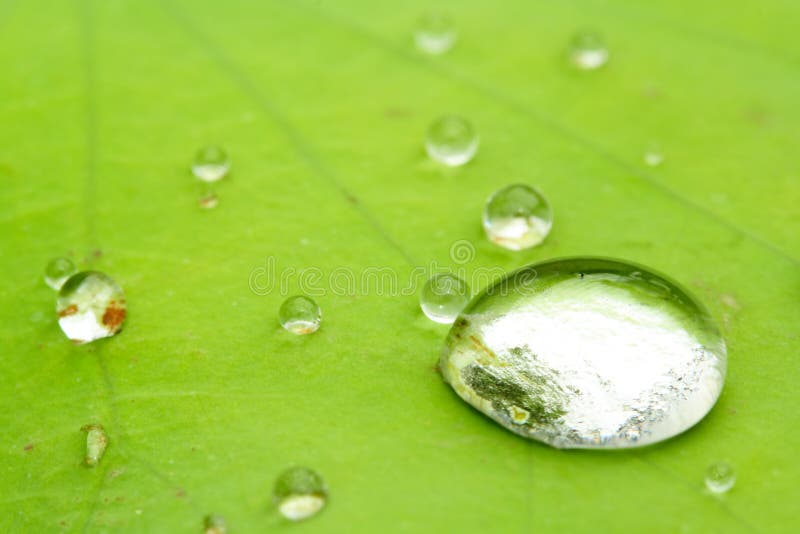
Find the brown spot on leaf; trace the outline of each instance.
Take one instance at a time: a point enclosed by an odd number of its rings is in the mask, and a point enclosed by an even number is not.
[[[114,331],[118,330],[124,321],[126,314],[124,303],[120,304],[114,301],[110,302],[103,315],[101,322],[111,330]]]
[[[176,491],[175,496],[179,498],[182,498],[186,496],[186,492],[182,489],[180,489]]]
[[[29,443],[24,446],[24,450],[26,451],[30,451],[34,449],[35,445],[34,443]]]
[[[60,319],[61,318],[72,315],[78,312],[78,308],[76,304],[71,304],[62,310],[58,311],[57,315]]]

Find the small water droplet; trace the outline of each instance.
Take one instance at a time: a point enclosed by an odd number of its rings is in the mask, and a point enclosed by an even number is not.
[[[283,303],[279,311],[279,320],[282,326],[288,331],[294,334],[301,335],[315,333],[321,325],[321,310],[315,301],[308,297],[303,295],[297,295],[286,299]]]
[[[448,273],[436,275],[430,278],[424,286],[420,295],[420,307],[426,316],[437,323],[448,324],[452,323],[469,301],[469,289],[467,283],[456,275]]]
[[[212,209],[218,206],[218,198],[216,194],[212,193],[208,193],[199,197],[198,202],[199,207],[203,209]]]
[[[651,167],[655,167],[659,166],[663,163],[664,157],[662,152],[657,145],[652,145],[648,147],[643,156],[644,163]]]
[[[44,279],[47,285],[58,291],[67,279],[74,274],[77,270],[74,264],[70,259],[62,257],[58,257],[51,260],[45,268]]]
[[[204,518],[204,534],[227,534],[227,525],[225,520],[222,516],[214,514],[210,514]]]
[[[328,493],[324,479],[315,471],[305,467],[292,467],[283,472],[276,480],[273,493],[273,499],[281,515],[290,520],[297,521],[306,519],[318,513],[326,504]]]
[[[59,325],[67,337],[75,343],[85,343],[117,334],[121,330],[126,314],[126,305],[123,291],[114,280],[102,273],[93,271],[84,271],[71,276],[62,286],[57,297],[57,313]]]
[[[579,69],[584,70],[594,70],[599,68],[606,64],[609,56],[608,50],[602,37],[594,32],[587,31],[576,34],[573,38],[569,47],[569,58],[572,64]]]
[[[221,147],[212,145],[201,148],[196,155],[192,167],[192,171],[196,178],[205,182],[214,182],[219,180],[226,176],[230,168],[230,160],[227,154]]]
[[[705,482],[706,487],[713,493],[718,494],[724,493],[728,491],[734,486],[736,479],[735,472],[731,465],[725,462],[717,462],[710,465],[706,471]]]
[[[450,330],[439,366],[444,379],[467,402],[513,432],[561,448],[627,448],[658,442],[683,432],[703,418],[716,402],[724,383],[727,355],[724,341],[706,309],[672,281],[645,268],[616,260],[593,258],[552,260],[524,267],[493,284],[471,301]]]
[[[95,467],[100,461],[104,454],[108,444],[108,437],[102,425],[98,424],[87,424],[80,429],[86,433],[86,452],[84,464],[89,467]]]
[[[414,38],[417,48],[424,52],[433,55],[437,55],[442,54],[450,50],[456,42],[457,34],[455,26],[449,16],[443,13],[431,12],[423,15],[420,19],[414,34]]]
[[[485,203],[482,220],[484,229],[489,240],[502,247],[512,250],[520,250],[536,246],[543,242],[551,230],[553,219],[553,215],[549,203],[542,193],[530,186],[522,184],[515,184],[499,190],[492,194]]]
[[[430,158],[442,164],[449,166],[458,166],[466,164],[475,156],[479,143],[479,138],[470,122],[463,118],[455,115],[445,115],[433,122],[428,129],[425,141],[425,148]]]

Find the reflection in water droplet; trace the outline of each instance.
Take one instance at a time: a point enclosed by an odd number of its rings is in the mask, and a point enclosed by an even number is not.
[[[425,141],[425,148],[430,158],[442,164],[449,166],[459,166],[467,163],[475,156],[479,143],[479,138],[472,125],[464,118],[453,115],[445,115],[432,123],[428,130]]]
[[[208,193],[201,196],[198,200],[198,204],[200,208],[207,209],[212,209],[218,206],[218,198],[216,194],[212,193]]]
[[[59,257],[51,260],[45,268],[44,279],[47,285],[56,290],[59,290],[66,280],[75,273],[77,269],[72,261],[67,258]]]
[[[584,70],[592,70],[597,69],[605,65],[608,60],[609,54],[603,39],[599,34],[587,31],[578,33],[574,36],[569,48],[569,58],[572,64],[579,69]]]
[[[228,173],[230,166],[230,160],[227,154],[221,147],[215,146],[206,146],[199,150],[192,165],[192,171],[196,178],[205,182],[214,182],[220,180]]]
[[[736,479],[735,471],[727,462],[716,462],[709,466],[706,472],[705,483],[707,488],[712,492],[716,494],[724,493],[728,491],[734,486]]]
[[[515,184],[499,190],[494,193],[488,198],[484,207],[482,220],[484,229],[489,240],[497,245],[512,250],[521,250],[539,245],[548,235],[552,226],[553,216],[549,203],[542,193],[532,187],[522,184]]]
[[[442,54],[450,50],[455,43],[458,34],[452,21],[446,14],[440,13],[427,13],[421,17],[414,35],[414,39],[417,46],[421,51],[434,55]]]
[[[438,323],[449,324],[453,322],[461,311],[467,304],[469,300],[469,288],[465,281],[453,274],[448,273],[436,275],[430,278],[423,288],[420,297],[420,305],[422,310],[428,318]]]
[[[724,340],[706,310],[681,288],[660,275],[622,261],[592,258],[553,260],[525,267],[490,286],[463,311],[449,333],[440,366],[444,378],[464,400],[515,433],[561,448],[625,448],[659,442],[692,427],[712,408],[723,387],[727,358]]]
[[[60,289],[57,300],[57,312],[59,325],[68,338],[75,343],[85,343],[117,334],[121,330],[126,314],[126,305],[123,291],[111,278],[101,272],[85,271],[74,275],[67,280]]]
[[[315,301],[308,297],[303,295],[299,295],[288,298],[284,301],[279,311],[279,320],[282,326],[288,331],[297,335],[310,334],[317,331],[321,323],[321,310]]]
[[[293,521],[306,519],[318,513],[326,504],[328,493],[324,480],[316,471],[303,467],[292,467],[283,472],[276,481],[274,486],[273,499],[281,514],[286,518]]]

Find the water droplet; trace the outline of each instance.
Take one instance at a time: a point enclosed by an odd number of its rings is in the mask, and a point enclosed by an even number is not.
[[[724,341],[707,311],[678,285],[645,268],[616,260],[593,258],[574,258],[548,261],[524,267],[493,284],[472,300],[451,328],[440,363],[443,377],[466,402],[517,434],[561,448],[626,448],[658,442],[687,430],[705,416],[717,400],[723,386],[727,359]]]
[[[275,483],[273,495],[274,501],[280,512],[286,518],[293,521],[306,519],[318,513],[326,504],[328,492],[324,480],[316,471],[303,467],[292,467],[283,472],[278,478]]]
[[[651,145],[645,152],[643,158],[645,164],[651,167],[656,167],[662,164],[664,157],[662,152],[657,145]]]
[[[57,300],[57,312],[59,325],[67,337],[75,343],[85,343],[117,334],[121,330],[126,314],[126,305],[123,291],[111,278],[100,272],[86,271],[75,274],[64,283],[59,292]]]
[[[66,280],[75,273],[77,269],[72,261],[67,258],[62,257],[58,257],[53,259],[47,264],[44,275],[44,279],[47,285],[56,290],[59,290]]]
[[[448,166],[459,166],[467,163],[475,156],[479,143],[479,138],[470,122],[461,117],[453,115],[445,115],[432,123],[428,129],[425,141],[425,147],[428,154],[433,160]]]
[[[607,63],[609,55],[607,48],[603,39],[599,34],[587,31],[576,34],[573,38],[569,48],[569,58],[572,64],[579,69],[584,70],[592,70],[600,68]]]
[[[204,518],[204,534],[227,534],[227,525],[225,519],[221,516],[214,514],[210,514]]]
[[[316,332],[320,326],[321,322],[321,310],[315,301],[308,297],[303,295],[298,295],[289,298],[284,301],[279,311],[279,319],[282,326],[288,331],[298,335],[308,334]]]
[[[448,273],[433,276],[427,282],[420,293],[420,306],[425,315],[433,321],[444,324],[449,324],[453,322],[461,311],[467,304],[469,300],[469,288],[465,281],[453,274]]]
[[[103,457],[108,444],[108,437],[102,425],[98,424],[87,424],[80,429],[87,433],[86,438],[86,452],[84,464],[89,467],[95,467]]]
[[[216,194],[212,193],[208,193],[199,197],[198,202],[199,207],[203,209],[212,209],[218,206],[218,198]]]
[[[542,193],[530,186],[522,184],[515,184],[496,191],[488,198],[484,207],[482,220],[484,229],[489,240],[502,247],[512,250],[520,250],[536,246],[542,242],[548,235],[552,226],[553,216],[549,203]]]
[[[715,494],[719,494],[727,492],[734,486],[736,479],[735,472],[731,465],[725,462],[717,462],[710,465],[706,471],[705,484],[708,489]]]
[[[230,166],[230,160],[226,152],[220,147],[211,145],[201,148],[197,153],[194,161],[192,165],[192,171],[196,178],[205,182],[214,182],[220,180],[228,173]]]
[[[422,51],[429,54],[436,55],[442,54],[448,51],[454,46],[457,36],[456,28],[449,16],[445,14],[432,12],[424,14],[420,19],[416,30],[414,34],[414,39],[417,47]]]

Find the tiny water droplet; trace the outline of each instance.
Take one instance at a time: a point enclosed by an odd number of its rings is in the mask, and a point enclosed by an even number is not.
[[[449,166],[458,166],[466,164],[475,156],[479,143],[479,138],[470,122],[460,116],[452,115],[445,115],[433,122],[428,129],[425,141],[425,148],[430,158],[442,164]]]
[[[84,460],[84,464],[89,467],[94,467],[99,463],[103,456],[108,444],[108,437],[102,425],[98,424],[87,424],[80,429],[86,433],[86,454]]]
[[[716,494],[724,493],[728,491],[735,485],[736,478],[735,472],[731,465],[725,462],[717,462],[710,465],[706,471],[705,482],[706,487],[712,492]]]
[[[553,219],[553,215],[549,203],[542,193],[530,186],[523,184],[515,184],[499,190],[492,194],[485,203],[482,220],[484,229],[489,240],[495,244],[511,250],[520,250],[536,246],[543,242],[551,230]]]
[[[205,182],[214,182],[219,180],[226,176],[230,168],[230,160],[227,154],[221,147],[212,145],[201,148],[196,155],[192,167],[192,171],[196,178]]]
[[[452,323],[469,301],[470,292],[466,282],[454,274],[447,273],[436,275],[430,278],[424,286],[420,295],[420,307],[426,316],[437,323],[448,324]]]
[[[199,207],[203,209],[212,209],[218,206],[218,198],[216,194],[212,193],[208,193],[199,197],[198,202]]]
[[[286,518],[293,521],[298,521],[306,519],[318,513],[326,504],[328,493],[324,479],[315,471],[305,467],[292,467],[283,472],[276,480],[273,493],[273,499],[280,513]]]
[[[588,31],[575,34],[569,46],[569,58],[572,64],[579,69],[584,70],[594,70],[599,68],[606,64],[609,56],[607,48],[603,39],[599,34]]]
[[[455,25],[449,16],[443,13],[431,12],[423,15],[420,19],[414,34],[414,38],[417,48],[424,52],[433,55],[437,55],[442,54],[448,51],[454,46],[457,36]]]
[[[315,301],[308,297],[303,295],[298,295],[287,298],[280,307],[279,314],[279,320],[282,326],[288,331],[294,334],[301,335],[315,333],[321,325],[321,310]]]
[[[655,167],[659,166],[663,163],[664,157],[662,152],[657,145],[650,145],[645,152],[643,158],[645,164],[651,167]]]
[[[48,286],[58,291],[67,279],[74,274],[77,270],[74,264],[70,259],[62,257],[58,257],[51,260],[45,268],[44,279]]]
[[[225,520],[222,516],[214,514],[210,514],[204,518],[204,534],[227,534],[227,525]]]
[[[114,280],[102,273],[93,271],[86,271],[75,274],[64,283],[59,292],[56,307],[59,325],[67,337],[75,343],[80,344],[115,335],[121,330],[126,314],[126,306],[124,293]]]
[[[440,362],[441,374],[461,398],[512,432],[561,448],[629,448],[662,441],[685,431],[703,418],[711,410],[723,387],[727,360],[725,343],[708,312],[681,287],[651,270],[622,261],[599,258],[570,258],[529,265],[494,283],[473,299],[461,313],[448,334]]]

